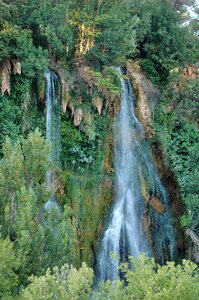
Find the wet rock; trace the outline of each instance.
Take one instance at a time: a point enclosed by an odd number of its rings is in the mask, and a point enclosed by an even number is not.
[[[136,92],[137,100],[137,113],[140,120],[143,126],[144,127],[148,138],[151,138],[154,134],[152,118],[152,116],[157,97],[159,93],[158,89],[154,87],[150,80],[148,80],[141,70],[139,66],[136,62],[129,61],[127,64],[127,69],[132,80],[135,92]]]
[[[150,197],[149,200],[149,202],[148,202],[151,207],[157,212],[161,214],[162,213],[164,212],[164,206],[158,197]]]

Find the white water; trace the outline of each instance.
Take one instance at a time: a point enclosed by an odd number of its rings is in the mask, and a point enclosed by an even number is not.
[[[142,251],[149,255],[152,251],[159,256],[158,260],[164,261],[165,251],[168,252],[171,258],[175,242],[171,217],[168,208],[168,201],[166,192],[160,181],[156,170],[151,160],[149,147],[144,140],[144,132],[142,127],[135,115],[134,108],[134,95],[131,86],[130,81],[121,77],[122,94],[121,101],[121,109],[114,126],[115,146],[116,198],[107,222],[107,226],[100,244],[97,260],[97,276],[99,281],[104,280],[113,280],[117,279],[119,275],[118,266],[123,261],[127,261],[129,256],[138,257]],[[165,213],[161,215],[150,209],[150,213],[153,220],[152,232],[154,249],[149,249],[148,242],[145,234],[143,228],[144,210],[145,206],[141,190],[141,174],[145,172],[152,183],[153,188],[151,192],[154,196],[158,190],[162,202],[165,206]],[[118,67],[118,71],[122,76],[122,71]]]
[[[50,160],[54,162],[57,166],[59,164],[60,156],[60,104],[58,98],[57,91],[58,79],[56,75],[53,71],[49,71],[45,73],[46,85],[46,89],[45,93],[46,99],[46,138],[51,147],[50,156]],[[49,209],[53,208],[60,209],[53,196],[45,203],[45,209]],[[47,183],[49,187],[52,187],[54,183],[54,175],[52,170],[47,173]]]

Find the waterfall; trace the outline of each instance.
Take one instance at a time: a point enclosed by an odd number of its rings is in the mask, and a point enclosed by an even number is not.
[[[60,159],[60,151],[61,147],[60,136],[60,103],[58,95],[58,77],[54,72],[49,70],[49,71],[45,73],[46,85],[45,97],[46,99],[46,138],[51,147],[50,155],[50,159],[55,165],[59,165]],[[53,207],[58,208],[58,206],[53,196],[52,198],[47,201],[45,205],[45,209],[49,209]],[[50,170],[47,174],[47,183],[49,187],[53,186],[54,176],[53,170]]]
[[[138,258],[141,251],[151,256],[151,253],[158,253],[162,260],[165,256],[165,251],[173,255],[173,250],[175,247],[175,242],[171,216],[169,211],[167,194],[161,183],[156,170],[152,161],[149,147],[144,139],[144,130],[135,115],[134,109],[135,103],[135,99],[131,85],[130,80],[122,78],[122,72],[120,68],[116,68],[120,74],[120,78],[122,90],[121,103],[121,108],[114,125],[115,149],[116,197],[107,221],[107,226],[100,243],[97,259],[97,277],[99,281],[104,280],[114,280],[118,278],[119,274],[118,268],[120,263],[124,261],[128,261],[129,255]],[[144,230],[145,206],[145,202],[143,198],[141,181],[142,175],[146,173],[151,183],[151,194],[155,195],[158,191],[166,212],[160,214],[149,208],[152,221],[152,235],[153,249],[150,249],[146,234]]]

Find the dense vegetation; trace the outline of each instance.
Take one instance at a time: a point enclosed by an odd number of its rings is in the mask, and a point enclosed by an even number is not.
[[[199,225],[198,218],[199,214],[198,177],[199,168],[198,167],[198,155],[199,135],[197,122],[198,120],[198,98],[199,80],[197,77],[193,79],[187,78],[176,79],[175,84],[179,84],[179,91],[171,88],[173,83],[168,85],[161,97],[161,106],[157,109],[156,116],[156,126],[159,137],[164,145],[165,153],[169,159],[178,181],[183,199],[187,209],[186,215],[182,218],[182,224],[192,228],[199,234]]]
[[[164,266],[156,265],[153,259],[149,259],[143,256],[138,260],[133,259],[134,267],[133,271],[129,270],[127,264],[121,265],[121,270],[124,274],[125,280],[118,280],[112,283],[110,282],[102,283],[97,292],[94,291],[92,295],[93,299],[114,299],[123,300],[134,299],[139,300],[146,299],[174,299],[178,300],[189,299],[198,299],[199,294],[197,266],[185,260],[183,261],[182,265],[176,266],[171,262]],[[60,299],[90,299],[91,291],[91,286],[94,272],[83,264],[79,271],[66,265],[59,270],[57,267],[51,273],[49,269],[46,274],[39,278],[35,277],[31,278],[31,284],[22,292],[22,299],[37,299],[56,299],[57,297]],[[127,286],[125,282],[125,281],[129,284]]]
[[[113,196],[113,178],[112,153],[113,139],[111,131],[114,115],[118,110],[120,89],[116,72],[111,66],[118,65],[125,65],[126,59],[136,60],[145,73],[161,92],[155,108],[154,118],[155,138],[161,141],[169,165],[176,177],[185,207],[182,225],[193,229],[199,235],[198,161],[199,163],[198,101],[199,79],[182,77],[183,67],[194,63],[199,59],[198,20],[190,20],[186,5],[194,5],[194,1],[172,0],[159,1],[155,0],[91,0],[87,1],[67,0],[0,0],[0,68],[1,82],[6,88],[0,96],[0,280],[0,298],[9,299],[86,299],[90,297],[93,278],[93,272],[90,268],[94,262],[94,254],[105,215]],[[197,267],[187,261],[175,267],[172,262],[163,267],[156,266],[152,259],[141,258],[135,265],[134,272],[127,270],[127,266],[121,266],[126,274],[126,279],[113,283],[106,283],[93,295],[98,299],[198,299],[199,290],[197,286],[198,272]],[[49,159],[50,148],[45,139],[45,84],[43,73],[49,68],[53,69],[59,76],[62,86],[59,92],[66,109],[61,112],[61,162],[57,165]],[[56,210],[46,211],[43,204],[54,194],[62,210],[62,214]],[[74,126],[73,113],[80,108],[85,112],[80,126]],[[56,181],[52,187],[46,186],[46,174],[52,169],[56,176]],[[21,72],[14,72],[14,66],[16,62],[22,66]],[[81,269],[82,262],[86,262],[89,267],[83,265]]]

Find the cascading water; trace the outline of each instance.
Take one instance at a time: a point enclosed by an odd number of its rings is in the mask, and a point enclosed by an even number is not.
[[[122,72],[120,68],[117,68],[121,78],[122,93],[121,104],[121,109],[114,126],[115,146],[115,161],[116,183],[116,198],[107,222],[107,226],[100,244],[97,260],[97,277],[99,281],[104,280],[113,280],[117,279],[119,275],[118,266],[123,261],[127,261],[129,256],[138,257],[142,251],[148,255],[154,253],[159,255],[162,260],[166,257],[165,252],[169,252],[172,257],[175,247],[175,242],[171,216],[169,212],[167,195],[165,190],[160,181],[156,170],[152,162],[149,147],[144,139],[144,130],[135,115],[134,108],[134,102],[135,100],[131,85],[130,80],[122,78]],[[152,234],[153,249],[150,249],[143,225],[145,216],[145,204],[142,193],[142,178],[143,174],[147,175],[151,184],[151,194],[155,195],[158,193],[165,208],[164,213],[159,214],[152,209],[149,209],[153,223],[151,228]]]
[[[53,71],[49,71],[45,73],[46,85],[46,90],[45,94],[46,98],[46,138],[51,147],[50,156],[50,160],[54,162],[57,165],[59,165],[60,157],[60,148],[61,150],[60,141],[60,104],[58,95],[57,90],[58,92],[58,79],[56,75]],[[59,208],[53,196],[52,198],[47,201],[44,208],[49,209],[53,207]],[[47,183],[50,188],[53,185],[54,175],[51,169],[47,174]]]
[[[158,197],[163,205],[164,209],[164,213],[157,213],[154,209],[150,208],[150,218],[152,223],[151,226],[151,230],[153,245],[153,252],[156,259],[160,264],[164,264],[166,261],[175,259],[176,251],[175,234],[174,229],[172,223],[172,218],[169,207],[169,201],[167,193],[159,178],[157,171],[151,159],[150,154],[150,150],[149,145],[145,142],[142,146],[142,161],[143,171],[148,178],[150,185],[150,193],[152,197]]]

